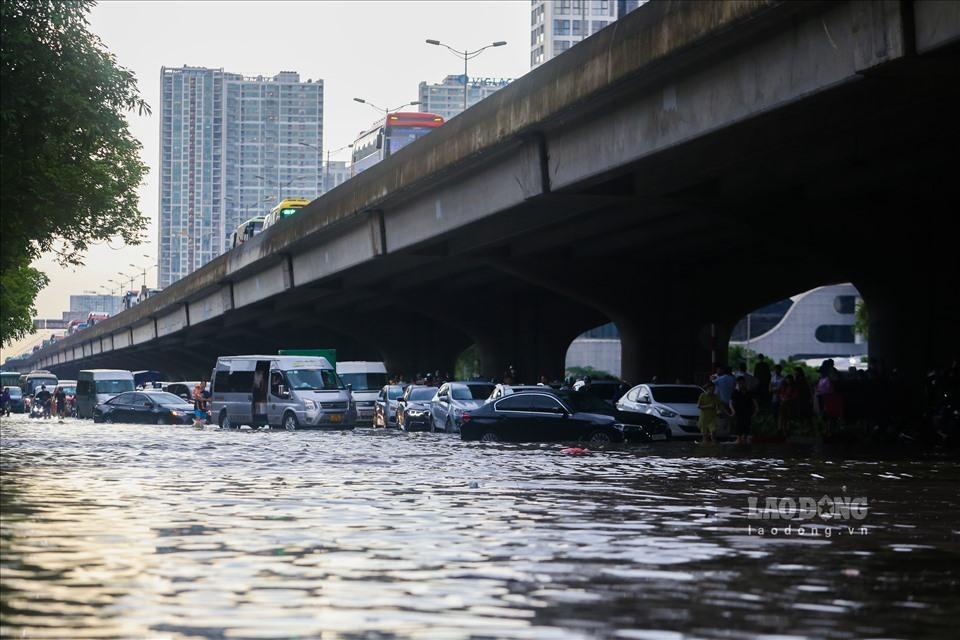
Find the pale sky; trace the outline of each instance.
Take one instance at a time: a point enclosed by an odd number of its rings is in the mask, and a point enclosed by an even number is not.
[[[428,37],[461,49],[476,49],[497,40],[507,40],[508,46],[489,49],[470,63],[470,76],[518,78],[529,70],[529,1],[515,1],[353,2],[146,2],[102,1],[91,13],[90,26],[120,63],[135,73],[142,93],[154,112],[150,117],[128,114],[132,134],[143,143],[142,158],[151,170],[139,192],[141,210],[152,220],[145,244],[128,248],[115,241],[116,251],[101,244],[88,251],[84,268],[62,269],[50,258],[36,263],[50,278],[52,283],[37,296],[36,307],[40,318],[59,318],[69,307],[69,295],[97,290],[120,273],[140,273],[131,264],[146,267],[156,262],[159,156],[160,68],[186,65],[219,68],[247,75],[273,75],[282,70],[298,71],[302,79],[324,79],[324,145],[332,150],[352,142],[357,133],[377,119],[377,111],[351,100],[358,96],[387,109],[417,99],[419,81],[438,82],[446,75],[462,73],[462,62],[444,48],[424,44]],[[156,267],[147,273],[147,285],[156,286]],[[345,161],[348,157],[343,151],[333,158]],[[136,286],[143,282],[138,274]]]

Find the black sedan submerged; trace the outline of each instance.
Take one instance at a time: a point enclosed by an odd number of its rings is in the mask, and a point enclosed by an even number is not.
[[[462,415],[461,440],[502,441],[523,442],[580,441],[595,445],[622,442],[624,438],[621,427],[612,416],[575,411],[554,394],[547,390],[518,392],[495,400]]]
[[[136,423],[159,424],[190,424],[193,420],[193,405],[181,398],[170,393],[159,391],[144,390],[133,392],[124,392],[103,403],[96,405],[93,412],[94,422]]]

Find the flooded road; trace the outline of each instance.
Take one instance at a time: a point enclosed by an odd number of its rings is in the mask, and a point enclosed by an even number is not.
[[[953,638],[960,610],[960,471],[956,462],[933,454],[913,459],[854,461],[816,450],[677,443],[613,449],[576,457],[561,454],[562,445],[521,446],[462,443],[457,437],[364,429],[346,433],[194,431],[188,428],[29,421],[17,416],[2,421],[2,633],[3,637],[244,638],[628,638],[732,637]],[[769,532],[785,523],[756,517],[749,499],[860,497],[870,506],[862,518],[842,523],[819,516],[805,522],[804,535]]]

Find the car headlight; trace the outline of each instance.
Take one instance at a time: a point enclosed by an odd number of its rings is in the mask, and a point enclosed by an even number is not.
[[[428,411],[424,410],[411,409],[406,412],[412,417],[422,417],[426,415]]]
[[[679,414],[665,407],[655,406],[655,410],[657,411],[659,415],[663,417],[668,418],[676,417]]]
[[[306,409],[311,411],[315,411],[317,409],[317,405],[315,401],[311,400],[304,400],[303,402]]]
[[[182,411],[178,410],[173,410],[169,413],[174,417],[181,417],[186,414]]]

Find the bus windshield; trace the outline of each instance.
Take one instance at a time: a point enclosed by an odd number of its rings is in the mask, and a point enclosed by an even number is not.
[[[391,126],[387,128],[387,135],[389,154],[395,153],[412,142],[433,130],[432,127],[402,126]]]
[[[15,386],[19,385],[19,379],[21,374],[18,372],[2,372],[2,380],[0,380],[0,385],[5,386]]]
[[[333,390],[344,389],[344,386],[334,370],[330,369],[297,369],[284,371],[289,382],[291,390]]]
[[[56,377],[44,378],[35,377],[37,378],[32,378],[27,381],[28,388],[26,392],[31,395],[35,394],[42,386],[46,385],[49,391],[52,391],[58,381]]]

